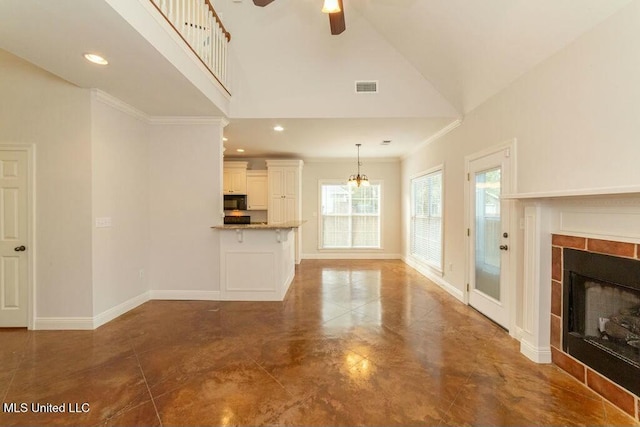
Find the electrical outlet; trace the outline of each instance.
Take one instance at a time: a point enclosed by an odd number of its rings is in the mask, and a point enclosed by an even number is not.
[[[99,217],[101,218],[96,218],[95,223],[96,228],[104,228],[111,227],[112,225],[112,221],[111,217]]]
[[[140,269],[139,272],[139,279],[143,279],[144,277],[144,273],[145,273],[144,269]]]

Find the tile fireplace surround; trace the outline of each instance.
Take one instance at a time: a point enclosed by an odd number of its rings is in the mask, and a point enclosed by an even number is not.
[[[640,421],[640,397],[634,394],[598,373],[580,361],[563,351],[563,321],[562,317],[563,297],[563,249],[568,248],[582,251],[640,260],[640,244],[558,234],[552,234],[551,294],[550,337],[552,362],[621,409]]]

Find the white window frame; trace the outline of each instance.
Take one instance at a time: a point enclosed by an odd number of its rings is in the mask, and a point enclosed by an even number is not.
[[[335,180],[326,179],[318,181],[318,234],[317,238],[318,250],[330,252],[379,252],[384,250],[383,243],[383,236],[384,186],[382,180],[371,180],[370,185],[379,185],[380,189],[379,196],[378,229],[378,236],[379,246],[374,248],[372,247],[327,247],[323,246],[323,222],[322,201],[322,189],[323,185],[348,185],[344,180]]]
[[[414,175],[410,177],[409,188],[410,205],[409,242],[408,252],[414,260],[426,266],[437,273],[442,276],[444,269],[444,239],[445,217],[445,168],[443,163],[434,167]],[[441,203],[440,224],[440,261],[436,263],[413,252],[414,226],[415,210],[414,189],[414,181],[438,173],[441,175],[441,192],[440,199]]]

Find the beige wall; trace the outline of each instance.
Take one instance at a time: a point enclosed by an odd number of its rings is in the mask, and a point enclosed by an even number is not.
[[[357,166],[355,159],[350,160],[322,160],[318,161],[306,160],[303,168],[302,179],[302,219],[307,221],[302,228],[302,258],[397,258],[401,255],[400,201],[400,161],[362,160],[363,166],[361,170],[373,181],[382,181],[382,195],[383,199],[381,215],[382,219],[381,229],[383,250],[379,251],[346,251],[318,250],[318,236],[319,230],[318,217],[321,213],[319,202],[319,180],[347,180],[350,175],[356,172]]]
[[[36,161],[36,244],[35,249],[36,317],[48,323],[46,327],[90,327],[96,317],[108,319],[108,312],[138,297],[173,297],[215,297],[218,289],[218,239],[209,226],[222,222],[221,147],[222,123],[214,120],[203,123],[161,124],[134,117],[102,102],[88,90],[78,88],[0,49],[0,143],[35,145]],[[113,225],[108,228],[95,228],[94,219],[109,216]]]
[[[0,143],[33,144],[36,148],[36,218],[37,238],[35,250],[36,268],[36,317],[84,317],[93,315],[92,296],[92,258],[91,237],[92,231],[91,164],[91,124],[90,93],[66,82],[0,49]]]
[[[150,226],[151,240],[149,284],[157,296],[177,296],[192,292],[194,297],[207,297],[214,298],[219,290],[219,253],[217,235],[210,227],[222,223],[222,155],[221,151],[222,123],[197,125],[155,124],[150,129]]]
[[[149,145],[148,141],[149,125],[143,121],[124,113],[101,101],[99,96],[93,94],[92,105],[93,218],[110,217],[113,225],[108,228],[93,228],[93,299],[94,315],[102,313],[148,291],[149,233]]]
[[[407,252],[409,217],[409,178],[416,173],[441,163],[445,163],[445,246],[444,251],[445,281],[462,292],[465,282],[464,270],[466,237],[464,231],[464,157],[517,137],[517,169],[518,193],[600,191],[632,186],[640,189],[640,169],[637,164],[640,156],[640,79],[640,3],[634,2],[578,39],[573,43],[536,67],[466,117],[461,125],[444,137],[407,156],[402,163],[403,245],[405,256]]]

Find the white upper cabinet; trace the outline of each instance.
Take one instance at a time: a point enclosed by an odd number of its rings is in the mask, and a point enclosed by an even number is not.
[[[247,168],[248,162],[232,161],[224,162],[223,179],[223,194],[247,194]]]
[[[248,210],[268,210],[268,179],[266,170],[259,170],[257,171],[247,171],[247,205]]]

